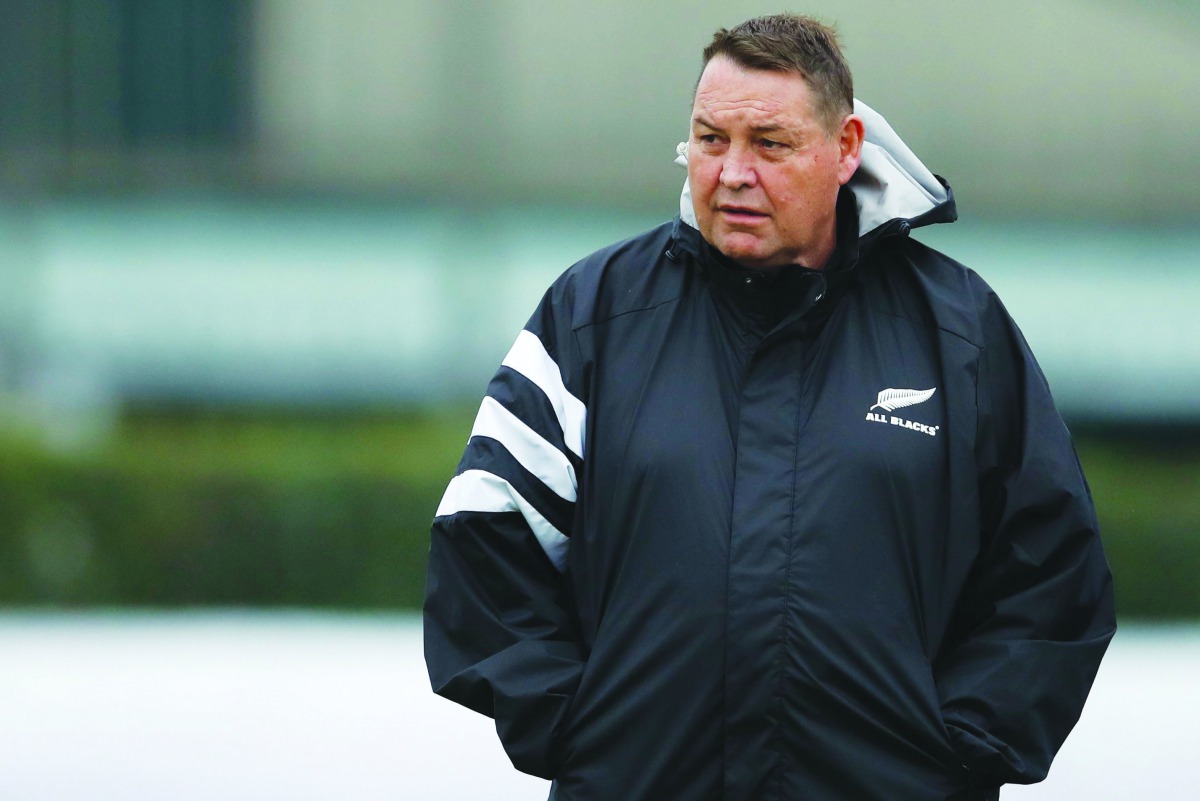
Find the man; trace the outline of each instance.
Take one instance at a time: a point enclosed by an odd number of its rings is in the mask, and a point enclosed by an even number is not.
[[[713,36],[695,95],[680,218],[586,258],[554,282],[488,388],[466,451],[433,522],[426,609],[426,657],[435,691],[491,717],[516,768],[554,780],[550,796],[561,801],[995,799],[1003,782],[1038,782],[1076,720],[1114,627],[1110,579],[1086,485],[1042,375],[1020,334],[990,289],[968,269],[908,238],[912,227],[956,218],[950,188],[926,170],[877,114],[853,101],[851,78],[831,30],[807,18],[787,15],[757,19]]]

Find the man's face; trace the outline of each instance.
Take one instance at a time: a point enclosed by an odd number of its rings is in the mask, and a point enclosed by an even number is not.
[[[853,114],[844,120],[840,129],[830,135],[816,115],[808,85],[799,74],[747,69],[720,55],[707,63],[696,90],[688,155],[688,173],[698,228],[707,241],[728,257],[752,269],[770,269],[793,263],[822,269],[836,245],[835,210],[838,191],[858,167],[863,131],[862,121]]]

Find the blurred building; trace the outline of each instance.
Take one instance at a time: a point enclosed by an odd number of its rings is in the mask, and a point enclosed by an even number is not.
[[[310,0],[0,0],[0,386],[14,398],[70,411],[112,407],[125,401],[323,404],[402,403],[476,397],[549,280],[588,251],[673,214],[684,173],[672,164],[674,144],[684,137],[701,48],[714,29],[778,7],[761,2],[610,2]],[[1200,151],[1185,144],[1200,118],[1200,7],[1177,1],[1012,0],[1002,4],[838,3],[819,0],[805,9],[839,25],[861,97],[884,114],[926,163],[955,187],[962,220],[919,235],[978,270],[996,287],[1032,342],[1068,416],[1104,421],[1200,419],[1200,324],[1190,307],[1200,295],[1200,197],[1189,178],[1200,173]]]

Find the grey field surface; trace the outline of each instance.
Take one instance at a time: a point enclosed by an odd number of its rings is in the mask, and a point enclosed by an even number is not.
[[[276,798],[300,801],[369,799],[531,801],[545,798],[548,783],[514,772],[496,741],[491,722],[432,695],[423,670],[419,617],[409,615],[344,615],[301,612],[65,613],[0,612],[0,797],[9,801],[233,801]],[[1043,785],[1005,788],[1005,800],[1191,798],[1195,792],[1193,763],[1200,716],[1200,625],[1125,625],[1114,641],[1082,719]]]

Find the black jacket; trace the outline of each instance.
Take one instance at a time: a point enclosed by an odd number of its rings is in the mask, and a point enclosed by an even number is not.
[[[729,263],[680,219],[596,253],[568,270],[547,293],[491,384],[461,463],[434,520],[425,612],[426,659],[435,691],[491,717],[516,768],[555,780],[553,795],[561,801],[985,799],[1002,783],[1039,781],[1078,716],[1114,626],[1110,582],[1088,491],[1065,428],[1029,349],[995,295],[973,272],[906,236],[912,225],[954,219],[948,190],[906,216],[877,221],[860,188],[839,202],[839,250],[825,271],[787,270],[776,281]]]

